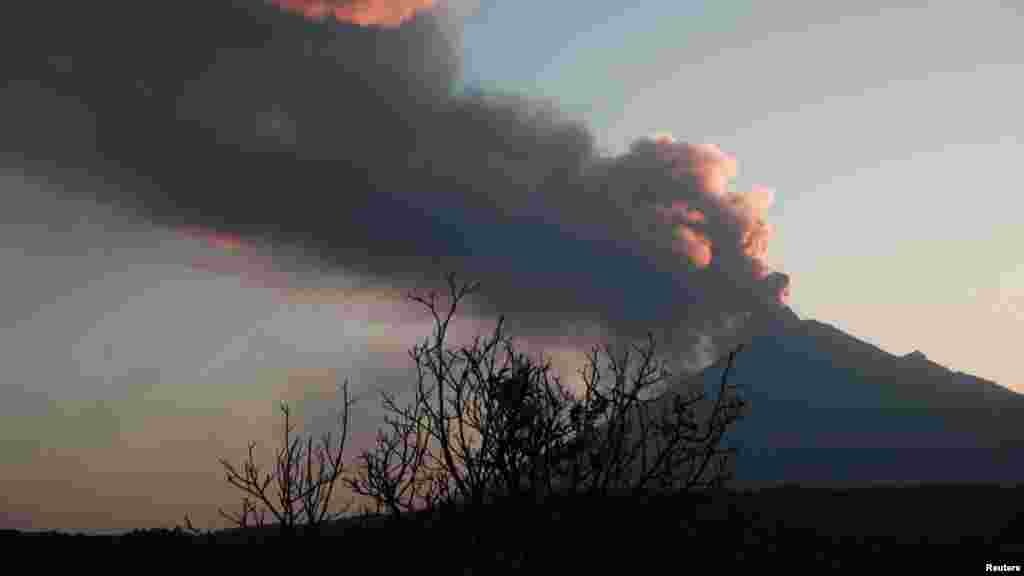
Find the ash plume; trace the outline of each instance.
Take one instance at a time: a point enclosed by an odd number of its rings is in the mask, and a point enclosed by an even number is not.
[[[727,187],[736,170],[735,160],[714,146],[679,143],[663,137],[639,139],[623,156],[599,156],[587,128],[563,115],[555,105],[508,94],[455,95],[460,49],[442,10],[381,12],[380,26],[365,26],[355,7],[384,6],[383,2],[354,2],[332,18],[314,18],[329,2],[217,0],[202,4],[166,3],[159,15],[132,2],[70,3],[57,19],[49,5],[25,4],[0,16],[0,62],[11,79],[49,98],[19,97],[19,102],[73,102],[57,116],[46,109],[2,110],[0,120],[11,128],[0,137],[0,152],[15,153],[26,166],[85,169],[119,185],[101,199],[161,227],[209,230],[247,241],[300,248],[307,265],[372,278],[393,286],[422,287],[450,272],[482,283],[481,297],[472,303],[481,314],[506,314],[519,332],[552,335],[592,328],[607,337],[633,339],[653,330],[670,346],[689,349],[724,319],[777,305],[788,290],[788,277],[771,271],[766,258],[771,229],[764,217],[773,194],[765,188],[739,194]],[[82,144],[59,140],[61,127],[48,121],[77,115],[94,130]],[[38,137],[40,130],[54,135],[61,145]]]

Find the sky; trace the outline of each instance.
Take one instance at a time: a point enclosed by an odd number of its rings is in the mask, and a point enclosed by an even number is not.
[[[331,424],[338,383],[348,378],[358,399],[352,450],[364,447],[374,426],[376,392],[409,385],[408,348],[429,334],[429,319],[402,295],[436,280],[445,265],[480,280],[487,295],[468,308],[459,339],[491,326],[498,312],[510,313],[527,346],[546,351],[570,381],[587,345],[603,337],[631,338],[653,327],[694,363],[692,348],[731,315],[773,305],[788,280],[788,303],[800,316],[829,323],[898,355],[918,349],[940,364],[1023,390],[1024,373],[1012,356],[1024,311],[1022,204],[1013,167],[1022,154],[1022,10],[1009,2],[938,2],[923,8],[895,8],[889,3],[592,2],[456,1],[444,6],[412,1],[397,12],[349,12],[319,20],[293,6],[226,0],[202,13],[173,1],[158,21],[135,13],[134,27],[113,25],[119,15],[75,6],[57,23],[44,10],[17,8],[0,35],[32,34],[30,49],[1,51],[13,79],[0,92],[1,260],[5,288],[0,313],[0,527],[93,531],[174,525],[186,512],[201,526],[217,525],[216,508],[237,501],[216,460],[241,457],[249,440],[272,442],[276,401],[293,402],[313,430]],[[98,29],[133,51],[88,43]],[[169,30],[184,24],[194,32],[187,47]]]
[[[771,249],[775,262],[793,278],[793,308],[800,316],[820,319],[898,355],[919,349],[941,364],[1024,390],[1024,374],[1012,355],[1024,312],[1024,261],[1017,248],[1024,238],[1019,216],[1023,203],[1014,166],[1022,155],[1021,82],[1021,8],[1010,2],[938,2],[911,8],[908,3],[795,3],[713,2],[589,3],[584,15],[569,2],[545,9],[543,24],[531,21],[538,2],[486,3],[466,28],[468,83],[522,89],[559,99],[586,116],[602,148],[618,152],[636,135],[664,131],[685,140],[713,142],[739,158],[738,182],[761,182],[777,188],[777,203],[768,211],[777,230]],[[531,41],[511,52],[494,40],[509,43],[529,21]]]

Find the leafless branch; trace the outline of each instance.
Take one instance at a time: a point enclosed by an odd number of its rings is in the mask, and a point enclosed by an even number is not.
[[[220,514],[234,525],[243,528],[265,525],[265,516],[268,512],[276,521],[282,533],[292,535],[300,524],[316,531],[323,523],[337,520],[345,510],[332,510],[334,489],[345,470],[343,459],[349,431],[349,413],[351,405],[347,380],[342,386],[342,409],[339,434],[325,433],[315,443],[313,437],[296,435],[289,406],[283,402],[280,407],[284,422],[284,430],[280,448],[276,451],[271,472],[263,472],[255,457],[255,443],[249,443],[247,457],[238,468],[226,459],[219,460],[225,470],[227,482],[244,493],[241,511],[233,514],[220,509]]]
[[[712,400],[703,394],[685,396],[675,392],[651,399],[650,392],[669,384],[673,376],[658,356],[653,334],[644,343],[631,345],[619,354],[608,345],[591,349],[583,370],[584,392],[575,397],[550,370],[550,363],[518,352],[511,338],[504,333],[504,318],[499,318],[493,333],[456,349],[446,345],[448,330],[461,300],[476,290],[478,284],[458,284],[452,274],[447,277],[450,302],[445,307],[436,293],[409,296],[428,309],[435,324],[432,337],[409,351],[417,372],[412,402],[400,407],[393,396],[383,395],[386,428],[378,434],[376,446],[362,455],[360,475],[349,483],[356,493],[373,498],[379,508],[397,516],[420,508],[459,503],[479,503],[504,494],[540,498],[553,493],[609,494],[614,491],[688,490],[721,484],[727,477],[725,465],[731,450],[721,447],[724,434],[740,416],[744,403],[727,382],[736,352],[731,353],[717,394]]]

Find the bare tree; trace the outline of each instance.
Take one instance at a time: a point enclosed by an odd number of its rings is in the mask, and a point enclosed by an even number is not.
[[[383,392],[383,406],[391,415],[384,417],[386,428],[378,431],[374,449],[363,452],[360,457],[362,473],[345,481],[354,493],[372,498],[377,505],[377,512],[386,511],[396,517],[405,512],[430,506],[435,500],[432,479],[426,472],[427,450],[429,446],[428,425],[423,422],[422,402],[416,401],[405,407],[400,407],[393,395]]]
[[[340,431],[336,436],[332,430],[324,433],[316,444],[312,435],[296,435],[289,406],[282,402],[280,408],[284,422],[282,444],[275,454],[274,464],[271,472],[263,472],[254,457],[255,442],[249,444],[247,457],[238,468],[226,459],[219,460],[226,471],[226,480],[244,493],[240,512],[232,513],[219,509],[221,515],[240,528],[265,527],[268,513],[274,518],[282,535],[294,535],[300,525],[315,534],[323,524],[338,519],[345,510],[335,511],[332,501],[334,490],[344,471],[343,455],[348,433],[350,400],[347,380],[342,386],[342,412],[340,418]]]
[[[576,396],[550,371],[550,363],[519,353],[505,332],[503,317],[488,338],[475,338],[469,346],[449,347],[445,339],[460,302],[479,288],[477,284],[459,284],[448,274],[449,303],[443,307],[436,293],[409,296],[430,311],[434,321],[433,337],[409,351],[417,369],[412,401],[400,407],[394,396],[383,395],[387,429],[379,431],[376,445],[362,454],[360,473],[348,482],[356,493],[373,498],[379,508],[397,516],[417,509],[464,503],[478,504],[499,496],[515,495],[541,498],[555,493],[601,495],[618,491],[685,490],[721,484],[729,476],[725,466],[732,451],[721,446],[725,431],[740,416],[744,403],[726,381],[736,352],[728,356],[729,363],[717,395],[669,393],[650,401],[644,394],[672,377],[664,362],[658,361],[652,335],[645,344],[616,355],[610,346],[593,349],[583,372],[584,394]]]
[[[655,340],[649,335],[645,344],[632,346],[618,355],[609,346],[591,351],[583,375],[585,390],[582,400],[574,406],[572,416],[577,434],[567,454],[571,467],[565,486],[568,492],[604,495],[613,492],[681,491],[720,486],[731,477],[728,465],[735,449],[722,445],[725,434],[742,415],[746,404],[728,380],[739,348],[729,353],[716,393],[711,397],[704,391],[694,392],[682,386],[668,386],[666,392],[653,398],[644,398],[646,392],[673,378],[664,361],[657,360]],[[606,360],[603,370],[601,365],[602,355]]]

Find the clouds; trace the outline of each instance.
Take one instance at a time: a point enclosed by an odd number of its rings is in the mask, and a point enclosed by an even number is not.
[[[479,314],[507,313],[520,331],[554,335],[574,329],[635,338],[651,328],[679,344],[692,343],[705,323],[773,301],[784,280],[769,274],[765,254],[770,229],[763,223],[766,196],[726,191],[736,164],[715,148],[641,139],[625,156],[599,157],[587,128],[563,116],[555,106],[506,94],[452,95],[459,72],[459,44],[442,9],[415,13],[415,5],[382,14],[382,25],[404,20],[402,27],[374,27],[355,12],[378,2],[351,3],[339,20],[311,20],[265,2],[223,1],[205,3],[202,9],[171,2],[156,18],[129,3],[70,8],[58,21],[41,8],[27,7],[1,25],[5,58],[15,79],[55,98],[20,98],[46,108],[56,97],[73,103],[61,109],[94,129],[95,141],[49,146],[72,121],[50,124],[45,108],[32,110],[16,132],[2,136],[2,148],[48,165],[85,167],[118,184],[101,199],[158,225],[184,229],[198,227],[271,245],[296,247],[312,265],[367,277],[404,289],[439,281],[446,270],[483,283],[482,297],[472,303]],[[29,137],[41,131],[56,135],[52,140]],[[307,13],[323,3],[304,3]],[[4,119],[22,114],[6,108]]]
[[[406,350],[430,333],[429,319],[395,304],[408,289],[439,287],[446,271],[483,284],[452,332],[455,344],[491,329],[499,312],[530,353],[547,353],[567,383],[578,388],[584,346],[606,338],[634,338],[652,330],[684,360],[707,362],[716,325],[771,299],[770,276],[762,276],[764,196],[721,191],[735,167],[713,148],[642,139],[621,157],[599,156],[589,130],[548,103],[497,93],[455,96],[462,58],[456,18],[445,5],[418,12],[399,27],[355,25],[330,18],[315,21],[259,0],[212,0],[202,3],[160,2],[160,10],[116,0],[102,3],[25,3],[0,9],[0,65],[8,81],[0,91],[0,166],[0,188],[16,194],[18,210],[1,213],[2,255],[11,291],[0,313],[14,329],[2,333],[8,380],[26,388],[9,402],[27,432],[10,438],[11,457],[40,465],[7,464],[9,492],[23,494],[63,527],[102,526],[95,516],[59,516],[69,500],[40,508],[42,490],[71,494],[52,471],[71,465],[80,477],[106,469],[136,482],[144,470],[178,470],[174,488],[143,482],[170,494],[187,474],[198,487],[212,463],[253,439],[271,443],[273,403],[280,395],[309,406],[308,421],[316,428],[329,420],[317,411],[323,387],[343,374],[366,402],[355,415],[354,430],[368,430],[377,422],[372,393],[408,387],[411,367]],[[131,508],[131,514],[157,514],[114,484],[95,509]],[[195,511],[227,502],[232,495],[207,487],[187,492],[210,495]],[[69,436],[105,446],[65,446]],[[704,252],[695,258],[692,239],[700,237]],[[75,419],[66,414],[73,407],[91,407]],[[241,278],[209,278],[208,270]],[[32,436],[42,425],[52,436]]]
[[[397,27],[408,20],[418,11],[428,9],[435,4],[435,0],[273,0],[273,3],[286,9],[296,11],[310,18],[323,18],[332,17],[340,21],[365,26]]]

